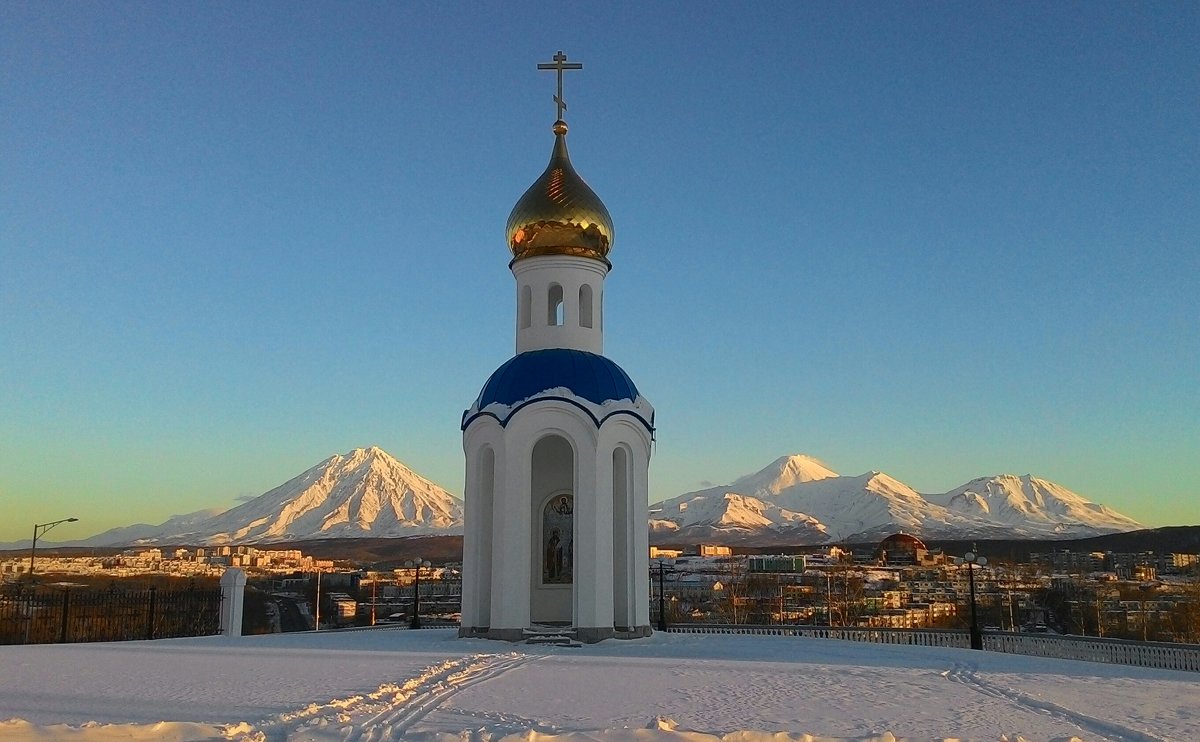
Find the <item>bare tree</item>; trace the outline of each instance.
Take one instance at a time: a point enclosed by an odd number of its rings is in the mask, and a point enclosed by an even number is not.
[[[1187,580],[1181,585],[1181,592],[1170,613],[1171,629],[1175,640],[1187,643],[1200,644],[1200,568],[1193,566]]]
[[[865,582],[860,572],[849,561],[842,561],[826,570],[826,596],[831,626],[853,626],[857,624],[864,611]]]
[[[722,562],[719,576],[720,595],[717,600],[717,611],[720,618],[723,622],[733,624],[742,624],[747,622],[749,602],[748,593],[749,583],[744,563],[737,559],[727,559]]]

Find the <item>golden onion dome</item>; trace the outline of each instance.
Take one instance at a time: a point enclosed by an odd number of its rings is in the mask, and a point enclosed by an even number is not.
[[[555,143],[548,167],[516,203],[507,222],[507,241],[515,260],[542,255],[568,255],[592,258],[610,265],[607,257],[613,240],[613,224],[605,205],[575,170],[570,162],[565,140],[568,125],[560,119],[554,123]]]

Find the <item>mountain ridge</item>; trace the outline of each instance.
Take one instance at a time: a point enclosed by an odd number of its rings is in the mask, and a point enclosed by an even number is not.
[[[184,541],[205,546],[236,544],[255,544],[337,538],[449,535],[461,533],[462,500],[417,473],[375,445],[333,455],[265,493],[224,511],[203,511],[174,517],[157,526],[142,524],[115,528],[80,541],[66,542],[60,545],[100,546],[121,544],[132,546]]]
[[[685,493],[650,506],[649,528],[655,542],[715,542],[750,545],[809,545],[876,540],[901,530],[928,539],[1076,539],[1143,529],[1136,521],[1052,482],[1028,475],[1003,474],[977,478],[945,493],[923,494],[884,472],[874,470],[851,476],[841,475],[814,456],[796,454],[779,457],[758,471],[736,478],[733,483]],[[172,517],[160,525],[134,524],[56,546],[150,545],[168,543],[213,545],[293,542],[329,539],[456,535],[462,532],[462,501],[375,445],[332,456],[257,497],[223,511],[204,510]],[[21,549],[20,542],[0,546]]]
[[[727,542],[761,541],[815,544],[878,539],[900,530],[927,538],[1078,538],[1143,529],[1142,524],[1105,506],[1090,501],[1060,485],[1029,475],[1002,474],[977,478],[945,493],[925,495],[883,472],[873,470],[857,476],[841,476],[813,457],[799,454],[779,458],[758,472],[738,478],[730,485],[709,487],[662,501],[652,515],[651,529],[657,540],[686,538],[690,540],[718,539]]]

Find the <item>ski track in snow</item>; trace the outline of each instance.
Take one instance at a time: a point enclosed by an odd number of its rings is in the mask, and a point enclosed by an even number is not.
[[[958,663],[951,669],[941,673],[947,680],[962,684],[983,695],[1007,701],[1021,707],[1050,715],[1077,726],[1087,734],[1098,734],[1113,742],[1171,742],[1160,737],[1081,713],[1052,702],[1033,697],[1019,690],[992,683],[978,676],[976,665]]]
[[[452,660],[427,668],[423,673],[400,684],[386,683],[371,693],[332,700],[323,704],[313,704],[252,726],[238,725],[227,730],[226,737],[235,742],[335,742],[384,742],[404,739],[413,727],[457,692],[476,684],[492,680],[516,668],[537,660],[541,656],[514,652],[500,655],[480,654]]]
[[[491,739],[502,740],[507,736],[524,734],[531,731],[543,736],[551,736],[569,733],[570,730],[551,724],[541,719],[535,719],[508,712],[493,712],[452,707],[438,708],[439,715],[443,713],[449,718],[453,718],[454,722],[459,723],[465,720],[475,723],[481,727],[481,731],[486,730]],[[478,734],[473,734],[470,739],[483,738]],[[429,720],[433,721],[432,714]]]

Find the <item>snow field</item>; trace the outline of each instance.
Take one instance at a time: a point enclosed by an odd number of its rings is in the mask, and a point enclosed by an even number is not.
[[[386,630],[245,637],[0,648],[0,720],[0,740],[103,742],[110,740],[235,740],[243,742],[513,741],[593,741],[852,742],[980,740],[1014,742],[1154,742],[1200,738],[1200,678],[1194,674],[936,648],[892,646],[782,637],[662,635],[630,642],[609,641],[580,648],[535,647],[455,638],[453,630]]]

